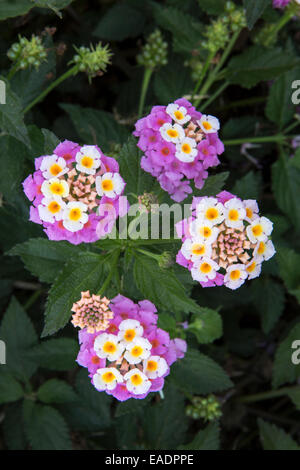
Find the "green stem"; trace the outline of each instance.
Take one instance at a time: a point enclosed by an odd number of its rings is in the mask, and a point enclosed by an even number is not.
[[[192,94],[192,101],[193,99],[200,87],[208,69],[212,59],[213,59],[214,55],[212,52],[211,54],[209,54],[207,58],[201,73],[197,83]]]
[[[297,8],[291,7],[286,8],[286,10],[284,14],[280,19],[277,24],[275,24],[267,40],[266,41],[266,46],[270,45],[275,37],[276,37],[278,33],[289,21],[295,14],[297,11],[298,5],[295,7]]]
[[[249,403],[266,400],[276,398],[284,395],[288,395],[290,392],[294,391],[299,390],[299,386],[296,386],[292,387],[285,387],[278,390],[274,390],[266,392],[264,392],[256,394],[243,396],[238,398],[238,401],[242,403]]]
[[[160,255],[156,254],[153,253],[147,250],[142,249],[138,249],[137,251],[147,256],[156,260],[156,261],[160,261],[159,260]]]
[[[37,290],[32,294],[24,305],[24,310],[28,310],[35,302],[41,295],[43,291],[41,290],[43,289],[38,289],[40,290]]]
[[[201,108],[201,111],[204,111],[219,95],[229,86],[229,82],[227,81],[225,81],[216,91],[204,104]]]
[[[97,295],[101,296],[105,291],[109,284],[113,276],[116,269],[120,254],[120,249],[117,249],[114,254],[111,264],[111,268],[109,273],[105,281],[97,293]]]
[[[146,240],[141,239],[135,240],[131,243],[133,243],[133,246],[140,245],[154,245],[163,244],[178,243],[182,241],[178,238],[179,239],[144,239]]]
[[[24,109],[24,114],[25,114],[33,107],[38,103],[44,99],[52,90],[69,77],[77,74],[79,69],[78,70],[78,65],[75,65],[62,75],[59,77],[54,81],[36,98]]]
[[[232,146],[235,145],[241,145],[245,143],[266,143],[271,142],[269,143],[283,142],[285,138],[286,137],[282,134],[278,134],[273,136],[255,137],[248,137],[240,139],[235,139],[227,140],[223,141],[224,145]]]
[[[295,120],[297,121],[293,123],[286,128],[282,131],[285,135],[286,134],[295,128],[299,125],[300,125],[300,120]]]
[[[18,70],[20,62],[20,60],[17,60],[13,66],[11,68],[7,76],[7,79],[10,81]]]
[[[138,112],[138,116],[139,118],[142,116],[143,112],[146,95],[150,81],[153,71],[153,69],[149,68],[145,68],[143,80],[142,85],[140,98]]]

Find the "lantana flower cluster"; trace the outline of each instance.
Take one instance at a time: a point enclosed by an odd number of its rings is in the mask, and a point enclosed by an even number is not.
[[[178,338],[171,340],[167,332],[157,327],[158,314],[155,305],[146,299],[137,304],[122,295],[118,295],[108,303],[106,298],[102,299],[97,298],[92,309],[93,297],[88,293],[83,293],[81,300],[72,306],[75,313],[75,323],[73,318],[73,323],[85,327],[79,331],[80,351],[77,358],[77,362],[88,369],[92,384],[99,391],[104,391],[122,402],[130,398],[143,399],[151,392],[160,391],[164,385],[164,378],[169,374],[171,365],[178,359],[183,357],[187,347],[185,341]],[[86,323],[85,318],[82,299],[86,299]],[[78,310],[80,310],[80,325],[78,321]],[[99,318],[95,323],[93,316]],[[88,329],[92,326],[92,330]]]
[[[284,8],[291,3],[299,4],[300,6],[300,0],[273,0],[273,7],[275,8],[282,9]]]
[[[119,166],[115,159],[104,155],[99,147],[94,145],[82,145],[66,140],[58,145],[51,155],[42,156],[35,159],[35,172],[27,177],[23,183],[24,193],[33,204],[30,208],[30,220],[43,226],[45,232],[50,240],[67,240],[74,245],[83,242],[94,242],[111,231],[117,217],[125,214],[129,208],[127,202],[120,197],[124,190],[125,183],[119,173]]]
[[[233,290],[237,289],[248,279],[254,279],[260,275],[263,260],[269,260],[275,253],[275,248],[270,238],[273,228],[273,223],[265,217],[259,215],[259,208],[256,200],[242,200],[227,191],[223,191],[215,197],[194,197],[192,205],[192,214],[190,218],[179,223],[176,228],[179,236],[183,239],[183,244],[177,256],[177,263],[189,269],[194,280],[199,281],[202,287],[225,286]]]
[[[201,114],[186,99],[182,98],[166,106],[154,106],[149,115],[137,121],[134,135],[139,138],[138,146],[145,154],[141,160],[141,167],[157,179],[164,190],[168,192],[173,200],[180,202],[193,192],[189,181],[194,180],[196,188],[201,189],[208,174],[207,169],[216,166],[220,163],[218,156],[224,152],[224,146],[218,136],[220,125],[219,120],[213,116]]]

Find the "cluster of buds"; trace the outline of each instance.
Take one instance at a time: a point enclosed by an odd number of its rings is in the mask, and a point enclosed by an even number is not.
[[[182,98],[166,106],[156,106],[152,108],[151,113],[137,122],[134,135],[139,138],[138,146],[146,155],[142,157],[141,164],[142,169],[156,177],[162,188],[170,194],[172,199],[178,202],[182,201],[193,191],[189,183],[190,180],[194,180],[195,186],[201,190],[208,175],[207,169],[220,163],[218,157],[224,150],[224,146],[218,137],[220,126],[218,119],[212,116],[201,114],[187,100]]]
[[[202,287],[210,287],[224,285],[233,290],[237,289],[248,279],[254,279],[260,275],[262,262],[271,258],[276,253],[272,242],[269,238],[273,229],[273,224],[269,219],[260,216],[256,200],[242,200],[224,190],[216,198],[210,197],[194,198],[192,206],[192,215],[189,220],[182,221],[177,226],[178,235],[182,237],[183,244],[177,256],[177,262],[190,270],[193,279],[198,281]]]
[[[207,39],[202,43],[202,47],[207,50],[208,50],[210,54],[214,55],[220,50],[224,49],[229,41],[230,37],[230,31],[228,25],[227,17],[221,17],[211,22],[213,23],[208,25],[204,34]]]
[[[52,240],[66,240],[74,244],[93,242],[110,233],[118,216],[124,216],[128,209],[127,199],[121,197],[125,187],[125,183],[119,173],[119,166],[115,159],[104,155],[99,147],[90,145],[81,146],[71,141],[64,141],[55,148],[52,155],[41,156],[35,159],[35,173],[27,177],[23,183],[24,193],[33,204],[30,209],[30,220],[36,223],[42,224],[47,235]]]
[[[119,295],[110,302],[106,299],[99,299],[88,295],[88,309],[86,310],[87,326],[79,332],[80,351],[77,358],[77,362],[88,369],[92,383],[98,391],[103,391],[121,401],[131,398],[144,399],[150,392],[161,391],[164,385],[164,378],[169,374],[171,365],[178,359],[184,357],[186,350],[186,342],[179,338],[171,340],[167,332],[157,327],[158,316],[154,305],[148,300],[141,301],[137,304],[125,297]],[[100,312],[100,316],[109,312],[109,317],[98,321],[102,331],[89,332],[87,328],[90,324],[91,312]],[[80,323],[84,326],[84,310],[81,305]],[[81,300],[86,298],[86,293],[83,293]],[[105,308],[101,307],[104,302]]]
[[[137,57],[138,64],[144,66],[145,68],[152,69],[159,66],[163,66],[167,64],[167,52],[168,44],[164,41],[160,30],[156,29],[147,39],[147,41],[143,48],[141,52]]]
[[[155,206],[158,204],[158,200],[157,196],[153,193],[150,193],[144,192],[143,195],[138,196],[138,200],[139,206],[140,211],[148,213],[152,212],[156,212],[156,208],[151,206]]]
[[[110,59],[111,59],[112,54],[107,44],[104,46],[99,42],[95,48],[92,44],[89,48],[82,46],[79,48],[74,47],[77,53],[74,57],[70,64],[78,65],[78,70],[81,72],[85,72],[88,76],[89,80],[97,76],[102,76],[105,71],[106,71],[107,65],[111,63]]]
[[[231,32],[233,33],[240,30],[245,27],[246,27],[247,24],[245,12],[245,9],[237,7],[235,3],[231,1],[227,1],[225,5],[225,12],[224,21],[227,22]]]
[[[19,41],[13,44],[7,53],[8,58],[15,63],[18,69],[26,69],[32,67],[38,68],[41,64],[47,57],[47,53],[45,48],[40,37],[32,35],[31,39],[19,36]]]
[[[91,295],[89,291],[81,292],[81,299],[72,305],[72,309],[71,309],[74,313],[72,317],[72,323],[75,327],[79,327],[83,330],[85,327],[87,332],[92,334],[99,331],[105,330],[109,327],[109,322],[113,317],[113,312],[108,308],[109,300],[105,297],[101,298],[100,296],[95,294]]]
[[[222,416],[221,405],[218,399],[214,395],[210,395],[206,397],[195,396],[192,400],[192,403],[186,407],[186,415],[191,418],[196,420],[201,419],[205,421],[213,421],[218,419]]]

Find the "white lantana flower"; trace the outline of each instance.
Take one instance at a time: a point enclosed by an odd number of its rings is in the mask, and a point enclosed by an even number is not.
[[[69,187],[66,181],[62,179],[56,178],[52,178],[48,180],[46,180],[42,183],[41,190],[42,194],[46,197],[54,197],[52,196],[67,197],[69,194]]]
[[[212,224],[212,223],[208,221],[204,221],[203,219],[197,219],[192,222],[190,230],[191,234],[191,235],[203,240],[204,242],[213,243],[217,238],[219,233],[219,229]]]
[[[97,370],[96,374],[94,374],[93,379],[94,384],[97,390],[102,391],[107,390],[111,390],[115,389],[118,383],[122,383],[124,381],[123,377],[120,373],[116,368],[112,367],[113,368],[101,368]]]
[[[245,200],[243,201],[246,212],[246,215],[245,220],[246,220],[250,223],[255,219],[259,217],[258,212],[259,214],[259,208],[257,203],[256,200]]]
[[[196,212],[198,217],[204,219],[202,220],[208,221],[214,225],[222,223],[224,219],[224,208],[223,204],[219,202],[216,198],[210,197],[205,197],[198,205],[197,203]]]
[[[125,348],[124,344],[119,342],[118,338],[116,335],[105,333],[101,333],[95,340],[94,345],[94,349],[98,357],[102,358],[106,358],[112,362],[118,360],[121,356]]]
[[[198,153],[196,140],[188,137],[184,137],[180,142],[176,144],[176,148],[175,157],[180,161],[189,163],[194,161]]]
[[[246,216],[246,211],[244,207],[243,202],[237,198],[233,198],[224,203],[225,210],[224,212],[225,218],[225,223],[227,227],[239,229],[243,228],[244,225],[243,222]]]
[[[267,240],[269,241],[262,241],[258,242],[258,243],[254,250],[253,256],[259,260],[261,261],[265,260],[266,261],[273,257],[276,252],[275,248],[271,240]]]
[[[273,224],[270,220],[265,217],[261,217],[256,219],[246,228],[247,235],[249,239],[252,243],[256,243],[258,241],[266,241],[268,237],[272,232],[273,228]]]
[[[128,344],[126,346],[126,351],[124,355],[124,358],[131,364],[137,364],[143,360],[148,358],[150,355],[150,351],[152,347],[151,343],[145,338],[144,338],[139,337],[134,340]]]
[[[53,223],[56,221],[62,220],[64,211],[66,206],[65,202],[61,198],[56,196],[48,197],[42,199],[41,203],[38,207],[39,216],[41,220],[46,222]]]
[[[261,267],[261,262],[259,262],[257,258],[253,258],[246,266],[246,271],[248,274],[248,280],[253,279],[260,276],[262,265]]]
[[[219,120],[215,117],[210,115],[202,115],[201,119],[197,121],[198,124],[202,131],[207,134],[212,133],[216,133],[220,128],[220,124]]]
[[[41,163],[40,169],[42,172],[44,178],[46,179],[50,179],[52,178],[61,176],[69,171],[68,167],[67,167],[65,159],[56,155],[51,155],[53,156],[48,156],[44,157]]]
[[[149,358],[143,361],[143,371],[145,375],[151,379],[153,379],[161,377],[168,371],[168,365],[165,359],[159,356],[150,356]]]
[[[135,368],[128,372],[124,375],[124,379],[126,383],[127,390],[136,395],[140,395],[146,393],[147,393],[151,386],[151,382],[145,374],[138,369],[136,368]]]
[[[143,334],[143,328],[140,323],[139,321],[132,319],[126,319],[120,323],[118,336],[119,340],[125,342],[123,343],[128,344],[135,340],[137,337],[141,337]]]
[[[215,278],[216,277],[216,273],[219,269],[219,268],[218,264],[211,259],[206,257],[204,257],[200,259],[200,260],[196,262],[191,270],[191,274],[193,279],[200,282],[206,282]]]
[[[173,125],[169,123],[164,123],[162,127],[160,128],[160,132],[163,139],[169,142],[175,143],[176,144],[180,142],[185,138],[185,134],[184,130],[182,126],[178,124]]]
[[[170,116],[171,116],[173,120],[179,124],[183,125],[190,121],[191,117],[188,113],[186,108],[177,104],[173,103],[174,104],[169,104],[166,109],[166,113]]]
[[[103,196],[104,195],[109,198],[114,198],[122,193],[125,186],[125,183],[120,175],[121,174],[108,172],[100,176],[96,176],[96,190],[99,196]]]
[[[76,232],[82,229],[84,225],[88,222],[88,215],[86,212],[88,208],[87,205],[78,201],[72,201],[67,204],[63,214],[63,224],[66,229],[72,232]]]
[[[210,257],[212,252],[212,249],[210,244],[206,242],[204,242],[202,238],[195,238],[191,239],[189,238],[184,241],[184,242],[181,248],[182,253],[185,258],[194,262],[198,259],[204,257]]]
[[[75,157],[77,163],[75,168],[80,172],[92,175],[94,175],[101,164],[101,155],[95,146],[89,145],[82,147]]]
[[[228,267],[224,278],[224,282],[225,286],[233,290],[234,290],[240,287],[245,281],[248,275],[247,271],[246,273],[245,265],[241,264],[235,264]]]

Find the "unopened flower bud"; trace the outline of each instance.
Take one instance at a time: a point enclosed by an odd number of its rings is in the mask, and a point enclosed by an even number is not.
[[[155,67],[162,66],[167,64],[167,52],[168,44],[164,41],[160,30],[156,29],[148,38],[146,43],[143,48],[141,52],[137,57],[138,64],[143,66],[146,68],[154,69]]]
[[[104,46],[99,42],[95,48],[92,44],[89,48],[82,46],[79,48],[74,47],[77,53],[73,58],[72,64],[78,65],[79,71],[87,73],[89,80],[97,76],[101,76],[106,71],[107,65],[111,63],[110,58],[111,60],[112,53],[107,45]]]
[[[194,419],[202,419],[205,421],[214,421],[222,416],[221,406],[219,401],[214,395],[210,395],[207,397],[193,397],[192,404],[188,405],[186,409],[186,415]]]
[[[17,65],[17,70],[29,68],[33,66],[38,69],[42,62],[46,60],[47,54],[45,47],[43,46],[41,38],[37,36],[32,35],[30,40],[24,37],[19,36],[19,41],[13,44],[7,53],[8,58]]]

